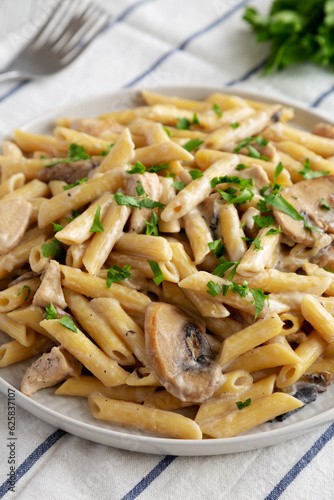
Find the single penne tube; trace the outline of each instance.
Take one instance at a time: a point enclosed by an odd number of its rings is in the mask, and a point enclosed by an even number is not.
[[[91,305],[111,326],[122,340],[129,348],[133,352],[137,359],[145,365],[149,365],[145,347],[145,337],[143,331],[135,322],[123,309],[116,299],[102,297],[91,300]]]
[[[145,398],[144,405],[152,408],[156,408],[162,410],[170,411],[191,406],[195,403],[182,401],[171,394],[165,390],[160,390],[154,392]]]
[[[94,176],[97,173],[103,173],[113,169],[126,163],[131,163],[132,159],[133,161],[135,147],[129,129],[125,128],[119,137],[114,145],[110,150],[99,166],[94,172]]]
[[[108,208],[106,213],[102,219],[103,231],[95,233],[92,239],[89,243],[82,262],[90,274],[96,275],[104,264],[116,241],[118,239],[122,232],[131,212],[130,206],[118,205],[114,200]]]
[[[282,333],[285,335],[289,335],[297,332],[301,329],[304,319],[302,315],[302,314],[295,312],[289,311],[284,313],[280,314],[280,318],[283,322]]]
[[[217,417],[223,415],[236,409],[236,401],[251,399],[253,402],[264,397],[272,394],[273,393],[276,377],[275,375],[270,375],[254,383],[247,389],[243,391],[243,384],[241,384],[241,388],[239,392],[229,392],[224,395],[223,393],[219,394],[219,397],[213,397],[201,404],[196,416],[195,421],[200,425]]]
[[[255,371],[263,370],[269,368],[295,363],[301,360],[289,345],[287,346],[276,342],[270,344],[257,347],[241,355],[232,361],[228,366],[229,369],[234,370],[243,369],[251,373]]]
[[[87,375],[82,375],[79,377],[71,377],[65,381],[62,385],[57,388],[55,392],[56,395],[63,395],[83,397],[87,398],[93,394],[99,394],[110,398],[141,403],[147,398],[154,393],[156,387],[134,387],[123,385],[112,387],[106,387],[100,380],[95,377]]]
[[[299,400],[287,394],[277,392],[257,400],[241,410],[237,409],[222,416],[200,425],[200,427],[203,433],[212,437],[219,438],[233,437],[289,411],[302,407],[303,403]]]
[[[0,161],[2,168],[2,172],[1,179],[3,183],[11,177],[11,176],[19,173],[25,176],[26,181],[29,181],[38,177],[39,172],[52,162],[54,164],[54,159],[46,158],[48,159],[29,158],[23,157],[19,158],[0,156]]]
[[[269,269],[266,271],[260,272],[247,277],[248,285],[252,288],[260,288],[267,292],[277,293],[277,294],[286,292],[288,293],[292,291],[296,292],[311,293],[315,295],[322,295],[327,289],[330,282],[330,277],[324,276],[306,276],[293,273],[282,272],[275,269]],[[245,278],[244,275],[240,276],[239,271],[240,263],[237,269],[237,273],[234,277],[233,280],[238,283],[243,283]]]
[[[204,143],[204,148],[215,149],[219,150],[224,148],[225,145],[229,143],[238,143],[244,139],[250,137],[257,135],[259,133],[270,123],[271,115],[265,111],[255,111],[246,117],[239,120],[239,127],[235,128],[230,127],[228,124],[212,132],[207,138]]]
[[[222,278],[203,271],[197,273],[187,277],[179,282],[179,286],[188,290],[195,290],[206,296],[208,288],[207,287],[208,282],[212,281],[222,286],[232,284],[224,278]],[[249,293],[243,299],[239,294],[235,294],[229,289],[225,295],[219,293],[215,298],[215,300],[234,307],[250,314],[255,314],[255,308],[253,296]],[[284,303],[282,303],[269,296],[269,302],[266,301],[262,310],[263,315],[275,312],[279,314],[289,310],[291,308]]]
[[[41,235],[27,241],[27,240],[22,239],[20,244],[14,248],[11,252],[0,256],[0,279],[1,279],[10,274],[13,270],[24,266],[29,260],[30,253],[33,248],[37,245],[43,244],[46,239],[42,233]]]
[[[135,369],[128,377],[126,383],[130,386],[153,386],[157,387],[161,385],[159,381],[150,367],[141,367]]]
[[[36,337],[36,332],[30,328],[14,320],[4,313],[0,313],[0,326],[2,331],[6,333],[11,337],[16,340],[25,347],[29,347],[35,343]]]
[[[222,340],[228,337],[241,330],[243,327],[239,322],[229,317],[223,318],[216,318],[208,317],[203,319],[208,330],[215,334],[218,338]]]
[[[223,238],[229,257],[231,261],[238,261],[244,256],[247,250],[247,245],[243,238],[245,237],[243,230],[240,226],[240,220],[236,206],[227,204],[220,207],[218,216],[219,218],[219,231]]]
[[[82,327],[97,344],[110,358],[115,360],[122,365],[130,365],[135,363],[135,360],[131,353],[124,343],[119,337],[111,324],[106,322],[96,311],[92,306],[89,300],[82,295],[65,288],[64,293],[65,299],[72,313],[76,318]]]
[[[50,193],[49,187],[46,183],[42,182],[37,179],[34,179],[20,187],[14,191],[7,194],[1,198],[0,203],[3,201],[7,201],[13,199],[17,199],[22,198],[28,201],[32,201],[35,197],[47,197]]]
[[[47,337],[36,337],[34,343],[30,346],[25,346],[16,340],[5,343],[0,346],[0,368],[9,366],[10,365],[29,358],[41,353],[46,352],[52,348],[54,344]]]
[[[114,298],[119,301],[122,306],[127,310],[135,312],[145,312],[148,305],[151,301],[146,295],[118,283],[113,283],[109,289],[106,285],[106,280],[98,277],[94,277],[78,269],[74,269],[67,266],[61,265],[60,268],[62,285],[67,288],[92,298],[105,297],[109,297]]]
[[[266,235],[270,229],[277,229],[276,224],[266,228],[260,229],[258,236],[260,239],[260,249],[256,248],[253,242],[250,247],[243,256],[238,266],[238,273],[245,277],[251,276],[262,271],[267,268],[273,266],[277,259],[280,250],[281,234]]]
[[[307,275],[310,276],[314,276],[325,277],[330,278],[330,283],[328,287],[325,291],[326,295],[334,296],[334,274],[331,272],[327,271],[324,269],[319,267],[315,264],[312,264],[312,263],[305,260],[303,264],[303,268]],[[312,291],[313,295],[317,293]],[[321,295],[320,292],[319,295]]]
[[[195,260],[195,264],[197,265],[202,263],[210,252],[209,245],[213,240],[211,232],[208,226],[199,209],[194,208],[184,216],[184,223],[185,231],[188,237]]]
[[[160,186],[161,184],[162,190],[160,200],[161,204],[168,205],[172,199],[176,196],[176,189],[172,186],[174,179],[170,177],[169,178],[165,177],[159,176]],[[181,226],[179,220],[175,220],[167,222],[163,220],[159,217],[158,227],[160,232],[171,233],[179,233]],[[173,162],[173,166],[176,162]],[[161,215],[161,209],[160,212]]]
[[[48,183],[51,193],[52,196],[56,196],[58,194],[63,193],[63,192],[68,185],[65,181],[59,180],[52,180]]]
[[[87,240],[92,236],[90,229],[92,227],[97,208],[100,206],[100,218],[102,220],[113,200],[113,195],[109,194],[104,194],[93,203],[81,214],[75,218],[60,231],[57,232],[57,239],[67,245],[81,244]]]
[[[99,155],[104,152],[108,150],[109,143],[105,140],[76,130],[58,126],[55,128],[54,133],[57,140],[67,151],[72,143],[74,143],[83,147],[86,153],[93,155]]]
[[[38,220],[38,224],[40,228],[44,228],[49,224],[63,217],[72,210],[76,210],[82,206],[89,203],[107,191],[114,191],[124,185],[124,169],[122,167],[106,173],[100,176],[83,183],[59,194],[48,200],[43,203],[40,208]]]
[[[249,372],[244,369],[234,369],[224,374],[225,379],[221,387],[213,394],[212,398],[216,398],[224,395],[231,394],[237,394],[242,393],[251,388],[253,383],[253,379]]]
[[[179,274],[181,280],[188,276],[197,272],[196,266],[186,251],[184,245],[180,242],[173,241],[169,241],[169,245],[172,251],[172,261],[175,265]]]
[[[21,150],[14,142],[7,140],[2,142],[2,151],[4,155],[9,157],[16,158],[22,158],[23,154]]]
[[[15,142],[23,151],[31,153],[37,150],[41,150],[50,153],[53,157],[62,156],[66,154],[68,148],[59,141],[56,137],[45,135],[39,135],[16,129],[15,128],[14,133]]]
[[[67,249],[65,261],[66,266],[72,267],[75,268],[80,269],[84,266],[83,259],[88,247],[89,241],[86,241],[85,243],[72,245]]]
[[[275,144],[277,149],[287,154],[299,162],[303,163],[308,159],[313,171],[326,172],[333,175],[334,173],[334,165],[329,161],[325,159],[320,155],[315,153],[303,145],[290,141],[282,141]]]
[[[72,332],[61,324],[56,320],[43,320],[40,325],[54,336],[63,347],[74,356],[105,385],[109,387],[124,384],[128,375],[126,371],[118,365],[116,361],[110,358],[77,328],[77,332]]]
[[[160,123],[143,118],[138,118],[131,122],[129,128],[132,134],[144,134],[146,141],[146,145],[151,145],[151,144],[167,142],[169,140],[169,136],[161,123]]]
[[[22,173],[17,173],[12,175],[0,185],[0,198],[2,198],[6,195],[11,193],[20,188],[25,184],[25,179],[26,181],[25,175]]]
[[[4,290],[0,292],[0,312],[7,312],[12,311],[17,308],[25,304],[29,303],[40,284],[40,277],[35,277],[37,278],[26,279],[15,285],[11,286]]]
[[[334,318],[325,308],[321,303],[321,297],[320,301],[310,294],[306,294],[302,299],[301,304],[301,311],[304,317],[313,327],[329,344],[334,342]]]
[[[122,233],[116,241],[113,249],[117,252],[122,252],[128,254],[132,254],[144,257],[153,260],[171,261],[173,256],[172,250],[168,242],[165,238],[159,236],[155,236],[133,233]]]
[[[203,177],[196,179],[191,182],[183,189],[170,202],[161,213],[161,217],[164,221],[168,222],[172,220],[178,219],[188,213],[207,197],[211,193],[212,189],[210,183],[213,178],[228,174],[233,168],[237,166],[238,162],[237,156],[229,154],[225,157],[212,164],[204,173]]]
[[[147,261],[144,257],[140,257],[133,255],[121,253],[114,251],[110,253],[110,254],[106,262],[107,266],[112,266],[116,265],[122,267],[125,265],[130,265],[135,269],[139,270],[144,276],[150,278],[154,278],[154,274],[150,266]],[[170,281],[174,283],[178,283],[179,277],[176,267],[173,262],[167,261],[156,260],[156,261],[160,268],[162,273],[165,280]]]
[[[90,396],[88,399],[89,408],[93,416],[98,419],[105,420],[126,425],[140,429],[153,431],[173,438],[186,439],[202,439],[202,434],[197,424],[191,419],[175,413],[148,407],[134,403],[107,398],[103,396]]]
[[[282,388],[287,387],[295,383],[321,355],[325,350],[328,344],[314,329],[307,337],[305,341],[300,344],[296,349],[295,352],[301,360],[297,363],[288,364],[282,367],[278,375],[276,384],[278,388]]]
[[[200,101],[185,99],[174,96],[170,96],[149,91],[144,89],[141,92],[143,98],[148,106],[152,106],[156,104],[167,104],[172,105],[179,108],[187,109],[193,111],[204,111],[208,109],[212,109],[212,105],[204,101]]]
[[[224,305],[216,302],[211,296],[205,297],[197,291],[186,290],[185,292],[187,296],[196,307],[200,313],[204,318],[208,317],[219,318],[224,318],[230,315],[230,312],[226,309]]]
[[[167,282],[166,280],[162,282],[163,293],[161,299],[162,301],[170,303],[182,308],[191,313],[195,315],[199,314],[198,310],[190,299],[186,296],[185,291],[180,288],[176,283]]]
[[[332,358],[324,358],[316,360],[306,371],[305,374],[323,373],[327,373],[331,375],[332,377],[334,374],[334,359]]]
[[[268,140],[272,140],[276,142],[287,141],[292,141],[298,144],[304,145],[307,144],[308,149],[325,158],[327,158],[334,155],[334,140],[326,137],[322,137],[293,127],[289,125],[281,123],[277,123],[265,129],[262,133],[263,137]]]
[[[39,198],[35,198],[30,202],[32,206],[32,210],[29,222],[29,225],[31,225],[37,222],[39,210],[41,205],[46,199],[45,197],[37,197]]]
[[[167,163],[171,161],[192,161],[194,156],[185,149],[179,145],[171,141],[168,141],[164,143],[153,144],[145,147],[135,149],[133,161],[135,162],[139,161],[146,166],[151,166],[163,163]]]
[[[7,314],[8,317],[30,328],[40,334],[49,337],[55,343],[57,342],[55,338],[48,332],[44,328],[40,326],[40,322],[44,319],[45,310],[38,306],[30,305],[27,307],[22,307],[18,309],[12,311]]]
[[[262,344],[272,337],[279,334],[282,329],[283,323],[277,314],[271,314],[273,315],[260,319],[249,326],[232,335],[224,340],[221,353],[217,360],[222,366],[223,366],[250,350]]]

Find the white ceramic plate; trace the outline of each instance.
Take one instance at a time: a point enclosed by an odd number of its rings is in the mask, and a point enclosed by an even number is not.
[[[166,454],[190,456],[213,455],[241,452],[274,444],[296,437],[334,419],[334,384],[323,394],[318,396],[318,400],[283,422],[266,423],[253,430],[233,438],[199,441],[158,438],[150,434],[96,420],[91,416],[85,399],[65,396],[54,396],[54,388],[40,390],[32,400],[17,390],[16,395],[16,403],[38,418],[70,433],[99,443],[133,451],[158,454]],[[34,120],[22,127],[28,131],[36,133],[47,133],[51,131],[56,118],[66,116],[89,117],[115,110],[142,104],[139,91],[129,89],[62,107]],[[275,103],[276,99],[236,90],[208,87],[161,87],[153,90],[190,99],[201,99],[213,92],[235,93],[243,97]],[[9,387],[19,389],[22,377],[31,360],[0,369],[0,390],[6,395]],[[324,120],[331,122],[330,118],[322,113],[304,108],[295,102],[286,100],[282,103],[294,107],[296,115],[294,122],[296,126],[310,130],[317,121]],[[6,335],[0,333],[0,341],[9,340]]]

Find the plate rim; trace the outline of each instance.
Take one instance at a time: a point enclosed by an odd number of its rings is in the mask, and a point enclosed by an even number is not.
[[[15,391],[17,404],[28,412],[47,423],[85,439],[127,450],[157,454],[167,454],[183,456],[196,456],[215,455],[240,452],[257,449],[294,438],[334,419],[334,407],[323,411],[306,419],[281,428],[266,430],[256,434],[242,434],[238,436],[227,438],[196,440],[155,437],[138,434],[132,434],[111,429],[102,428],[62,414],[23,394],[2,377],[0,369],[0,390],[6,397],[9,388]],[[185,92],[202,94],[204,96],[214,92],[220,92],[269,103],[279,103],[316,118],[323,119],[334,125],[334,119],[327,113],[322,110],[311,108],[294,99],[277,97],[235,87],[230,87],[206,85],[168,85],[152,87],[146,90],[158,93],[163,93],[176,96]],[[39,115],[18,127],[23,130],[30,130],[43,124],[51,121],[57,116],[66,116],[69,109],[80,108],[98,102],[110,102],[120,96],[139,96],[141,88],[136,87],[128,89],[120,89],[82,99],[55,107]]]

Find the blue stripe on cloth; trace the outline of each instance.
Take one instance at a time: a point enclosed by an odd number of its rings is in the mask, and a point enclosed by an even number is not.
[[[110,22],[104,29],[102,33],[109,31],[113,26],[122,21],[137,8],[141,7],[142,5],[158,0],[139,0],[139,1],[126,8],[115,20]],[[28,79],[17,84],[4,94],[0,98],[0,103],[2,102],[22,88],[23,86],[32,81],[32,79]]]
[[[320,95],[311,105],[311,107],[318,107],[324,99],[328,97],[330,94],[334,92],[334,86],[333,86],[325,92]]]
[[[159,462],[137,485],[122,498],[122,500],[133,500],[139,496],[164,470],[178,457],[175,456],[167,456]]]
[[[281,495],[294,480],[298,475],[315,457],[329,441],[333,438],[334,434],[334,422],[317,440],[312,446],[302,457],[290,470],[274,488],[264,500],[274,500],[278,499]]]
[[[68,434],[64,431],[59,429],[53,433],[32,452],[27,458],[16,470],[16,479],[15,484],[17,484],[18,480],[22,478],[25,473],[29,471],[38,460],[57,442],[65,435]],[[8,478],[0,487],[0,500],[8,492],[10,485]]]
[[[196,32],[191,35],[180,44],[179,46],[172,49],[163,55],[144,72],[134,79],[123,86],[125,88],[131,87],[140,81],[153,71],[159,66],[170,56],[176,52],[184,50],[193,40],[208,32],[226,20],[238,10],[248,3],[251,0],[243,0],[235,6],[212,23]]]
[[[267,57],[266,59],[257,64],[257,65],[249,70],[242,76],[229,82],[225,83],[226,86],[232,86],[239,83],[243,82],[247,80],[254,74],[264,67],[267,61]]]

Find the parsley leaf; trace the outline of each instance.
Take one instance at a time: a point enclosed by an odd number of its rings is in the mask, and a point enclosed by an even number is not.
[[[173,186],[176,190],[181,191],[186,185],[187,184],[181,181],[176,181],[172,183],[172,188]]]
[[[275,222],[275,218],[272,216],[261,216],[255,215],[257,216],[253,216],[253,220],[254,220],[256,225],[261,228],[269,227],[271,225]]]
[[[284,168],[283,164],[280,161],[279,164],[276,166],[274,176],[274,185],[278,184],[277,183],[277,179],[280,174]]]
[[[220,118],[222,117],[223,113],[220,108],[219,105],[215,104],[213,104],[213,110],[218,116]]]
[[[42,244],[41,248],[43,253],[43,256],[47,258],[52,257],[56,260],[60,259],[64,256],[65,252],[61,245],[61,243],[56,239],[52,239],[50,242]]]
[[[327,267],[324,267],[323,269],[329,272],[334,274],[334,270],[333,272],[330,268]]]
[[[252,295],[254,299],[256,308],[255,310],[255,314],[254,321],[256,320],[259,314],[262,310],[264,306],[264,301],[265,303],[266,299],[269,304],[269,297],[265,294],[261,288],[253,289],[249,288],[249,291]]]
[[[52,223],[54,227],[54,231],[57,232],[62,230],[63,228],[64,227],[58,224],[53,222]]]
[[[238,401],[236,403],[236,404],[239,410],[241,410],[246,407],[250,406],[251,402],[251,398],[246,399],[244,402]]]
[[[100,205],[98,205],[94,218],[93,224],[90,229],[90,232],[103,232],[104,230],[103,226],[100,220],[100,213],[101,209]]]
[[[210,296],[215,297],[222,291],[220,285],[211,281],[210,280],[207,284],[207,292]]]
[[[195,170],[190,170],[189,173],[191,176],[193,180],[203,177],[203,173],[198,169],[193,169]]]
[[[196,138],[191,140],[190,140],[182,147],[185,149],[189,152],[193,151],[194,150],[201,145],[204,141],[200,140]]]
[[[141,181],[137,181],[137,185],[136,190],[137,194],[139,197],[142,196],[146,195],[147,198],[147,194],[143,186]]]
[[[76,218],[81,215],[80,213],[75,210],[72,210],[72,217],[74,218],[70,219],[72,218],[67,218],[65,219],[69,222],[71,222]]]
[[[154,201],[149,198],[145,198],[141,200],[135,197],[129,196],[119,192],[118,192],[114,194],[114,199],[118,205],[126,205],[131,207],[136,208],[142,209],[143,207],[150,208],[163,208],[167,205],[165,205],[159,202]]]
[[[27,295],[25,299],[23,300],[26,301],[29,299],[29,298],[31,294],[31,287],[27,285],[25,285],[19,290],[18,295],[19,296],[21,295],[24,289],[27,289]]]
[[[168,162],[168,163],[156,165],[154,165],[148,168],[147,171],[151,173],[157,173],[162,170],[169,170],[170,168],[170,162]]]
[[[177,122],[176,127],[178,129],[185,130],[189,129],[190,125],[191,125],[190,121],[186,118],[177,118]]]
[[[122,281],[125,279],[130,278],[131,274],[131,265],[126,265],[121,268],[115,265],[115,266],[110,267],[107,272],[107,276],[106,287],[109,288],[111,287],[112,283],[114,283]]]
[[[323,199],[325,198],[321,198],[320,203],[319,201],[320,207],[324,210],[331,210],[331,206]]]
[[[151,235],[158,236],[158,229],[157,224],[158,226],[159,219],[154,210],[152,210],[149,222],[145,221],[144,222],[146,225],[146,235]]]
[[[52,302],[50,302],[50,306],[46,306],[46,308],[45,319],[49,320],[53,319],[57,319],[58,315],[56,310]]]
[[[151,260],[147,260],[148,264],[149,264],[154,275],[153,281],[158,287],[160,284],[164,279],[164,277],[159,265],[156,261]]]
[[[266,234],[267,235],[273,235],[282,233],[282,230],[280,226],[279,225],[278,229],[271,228]]]
[[[234,204],[238,206],[242,205],[242,204],[252,200],[254,193],[248,189],[244,189],[239,195],[235,196],[228,189],[224,191],[218,189],[218,191],[224,200],[228,201],[228,204]]]
[[[297,172],[299,173],[307,180],[327,175],[331,172],[327,171],[313,171],[312,168],[311,164],[309,159],[306,159],[303,163],[304,169]]]
[[[114,145],[114,143],[110,143],[112,144],[109,144],[106,151],[102,151],[100,154],[100,156],[107,156],[111,149]]]
[[[270,205],[280,210],[290,216],[295,220],[300,220],[304,221],[304,217],[302,217],[298,211],[284,198],[279,194],[271,194],[269,195],[265,195],[264,198],[265,203]]]
[[[68,153],[68,157],[72,159],[72,161],[77,161],[81,159],[90,159],[91,157],[90,155],[86,153],[83,147],[74,143],[72,143],[69,148]]]
[[[166,133],[167,133],[168,137],[171,137],[172,135],[171,131],[166,127],[163,125],[162,126],[163,128]]]
[[[225,250],[225,245],[223,244],[221,239],[219,239],[208,243],[208,245],[209,249],[213,251],[214,255],[216,255],[217,258],[220,258],[223,254]]]
[[[237,171],[240,171],[248,168],[250,167],[248,167],[244,164],[238,164],[236,168]]]
[[[77,333],[77,329],[72,319],[65,315],[58,320],[58,321],[61,325],[73,332]]]
[[[128,174],[142,174],[146,172],[146,167],[139,161],[138,160],[134,166],[133,166],[131,170],[127,171]]]
[[[229,124],[230,127],[234,129],[236,129],[241,125],[237,122]]]
[[[260,146],[264,146],[268,144],[269,141],[265,139],[262,136],[258,135],[260,136],[246,138],[239,143],[237,147],[234,148],[233,152],[236,153],[238,152],[245,147],[250,146],[248,145],[252,142],[257,142]]]
[[[87,177],[85,177],[81,179],[75,182],[76,183],[69,184],[65,186],[63,186],[63,190],[65,191],[70,189],[78,185],[80,185],[88,180]]]
[[[193,118],[192,124],[195,125],[201,126],[200,125],[200,121],[199,123],[198,117],[196,113],[194,113]]]
[[[227,262],[225,258],[221,257],[219,260],[220,262],[213,271],[212,274],[220,277],[224,277],[224,276],[227,271],[227,270],[231,269],[231,271],[227,277],[228,280],[232,281],[235,275],[238,266],[241,260],[240,258],[238,261],[232,262]]]

